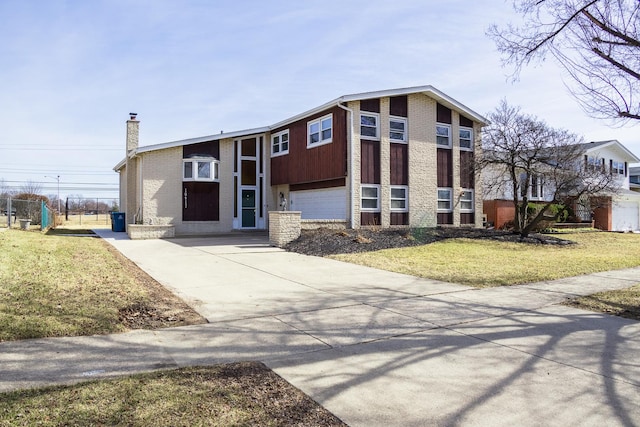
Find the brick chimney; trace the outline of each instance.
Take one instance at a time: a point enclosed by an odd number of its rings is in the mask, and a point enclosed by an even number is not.
[[[136,118],[137,114],[135,113],[130,113],[130,118],[127,122],[126,148],[127,158],[131,153],[132,151],[138,148],[139,140],[139,122]]]

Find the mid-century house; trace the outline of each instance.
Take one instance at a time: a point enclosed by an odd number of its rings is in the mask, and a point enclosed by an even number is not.
[[[575,212],[581,221],[593,221],[596,228],[608,231],[633,231],[640,230],[640,193],[632,191],[633,179],[630,164],[640,162],[640,159],[631,152],[617,140],[610,140],[580,144],[585,164],[603,168],[615,176],[619,186],[619,191],[615,194],[600,196],[593,200],[589,208],[589,203],[576,207]],[[514,219],[514,208],[511,193],[508,189],[504,189],[501,195],[500,190],[491,192],[486,191],[483,206],[487,222],[499,228]],[[529,185],[527,197],[531,202],[551,200],[550,195],[552,190],[544,186],[543,179],[537,179],[533,177]]]
[[[178,235],[268,229],[268,211],[284,210],[301,211],[303,226],[324,226],[354,228],[371,225],[386,226],[434,227],[438,225],[482,227],[482,195],[476,189],[477,180],[471,167],[475,150],[479,150],[481,130],[487,119],[430,85],[346,95],[270,126],[143,146],[138,145],[139,122],[133,113],[127,124],[126,157],[113,168],[120,176],[120,205],[128,224],[170,225]]]

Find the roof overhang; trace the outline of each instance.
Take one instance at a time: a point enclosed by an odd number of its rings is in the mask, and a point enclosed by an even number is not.
[[[470,119],[479,123],[484,126],[490,122],[484,117],[468,107],[452,98],[430,85],[411,87],[344,95],[319,106],[269,126],[187,139],[140,147],[128,154],[130,158],[143,153],[153,151],[210,141],[265,133],[321,112],[333,107],[349,102],[376,98],[397,96],[421,93],[436,100],[440,103],[463,114]],[[118,171],[127,163],[125,158],[114,167],[114,171]]]
[[[489,123],[488,119],[461,103],[452,98],[430,85],[425,86],[420,86],[403,88],[344,95],[317,107],[286,119],[268,127],[273,130],[321,112],[338,105],[353,101],[357,101],[376,98],[389,97],[421,93],[434,99],[447,107],[463,113],[466,116],[474,121],[479,122],[483,127]]]
[[[622,144],[617,140],[612,140],[608,141],[603,141],[583,144],[586,148],[586,152],[591,152],[596,151],[600,149],[609,147],[614,146],[620,150],[625,153],[625,155],[629,157],[629,163],[636,163],[640,162],[640,159]],[[594,144],[594,146],[590,148],[589,144]]]

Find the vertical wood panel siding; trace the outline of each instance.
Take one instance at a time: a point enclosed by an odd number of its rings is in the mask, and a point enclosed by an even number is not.
[[[380,142],[378,141],[361,140],[361,182],[368,184],[380,184],[381,171],[380,168]]]
[[[183,221],[219,221],[219,183],[203,182],[183,182],[183,195],[185,190],[187,191],[187,206],[185,206],[184,197],[181,197],[182,201]]]
[[[408,185],[408,144],[390,143],[390,185]]]
[[[437,216],[437,223],[438,225],[442,225],[453,224],[453,213],[438,213]]]
[[[380,212],[361,212],[361,225],[364,226],[369,226],[380,225],[381,223],[381,216]]]
[[[473,128],[473,121],[461,115],[458,117],[460,118],[459,121],[460,126]]]
[[[360,100],[360,110],[363,111],[371,112],[380,113],[380,100],[379,98],[376,98],[372,99]]]
[[[452,110],[438,103],[437,106],[437,122],[442,123],[451,124],[452,122]]]
[[[401,96],[391,97],[390,100],[390,115],[394,116],[403,117],[408,117],[408,104],[406,94]]]
[[[209,141],[195,144],[187,145],[183,145],[183,158],[189,158],[189,156],[199,155],[206,156],[211,156],[219,160],[220,159],[219,148],[219,140]]]
[[[335,179],[345,177],[347,170],[347,112],[338,107],[317,114],[272,131],[273,134],[285,129],[289,129],[289,154],[271,158],[271,185],[295,184]],[[312,148],[307,150],[307,122],[323,116],[333,112],[333,130],[332,143]],[[271,138],[267,140],[270,151]]]
[[[437,149],[437,187],[453,187],[453,175],[452,154],[452,150],[448,149]]]
[[[473,213],[461,213],[460,216],[460,223],[464,225],[475,224],[475,214]]]
[[[461,187],[470,189],[474,188],[474,167],[473,152],[467,151],[460,151],[460,175]]]
[[[391,212],[390,217],[390,224],[393,225],[408,225],[409,223],[409,213],[405,212]]]
[[[294,184],[290,185],[290,191],[295,191],[308,190],[329,188],[340,187],[344,187],[346,184],[346,178],[340,178],[336,179],[323,181],[317,181],[309,183],[298,184]]]

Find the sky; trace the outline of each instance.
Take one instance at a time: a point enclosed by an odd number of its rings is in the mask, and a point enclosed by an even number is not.
[[[43,194],[56,196],[59,184],[60,197],[117,198],[118,179],[113,167],[124,158],[126,121],[130,112],[138,113],[141,146],[258,127],[268,126],[346,94],[425,85],[433,86],[482,115],[488,115],[503,99],[555,127],[567,129],[591,141],[616,139],[640,157],[640,126],[611,127],[607,122],[588,117],[566,89],[561,68],[551,60],[523,70],[518,81],[510,79],[513,69],[503,68],[493,41],[484,34],[490,25],[521,22],[507,0],[367,0],[306,0],[302,1],[204,0],[0,0],[0,186],[15,191],[29,183],[39,186]]]

